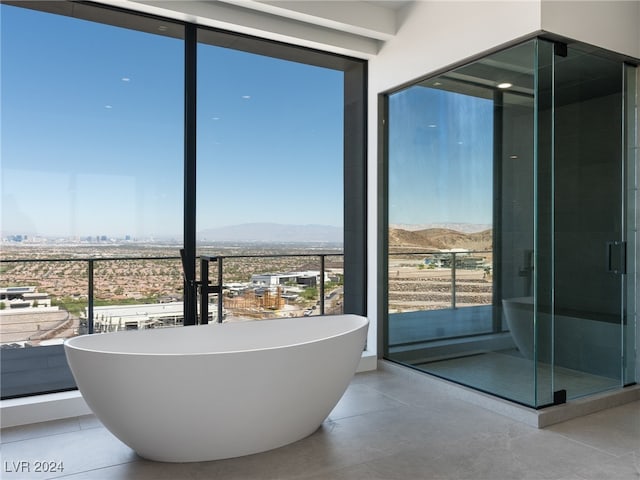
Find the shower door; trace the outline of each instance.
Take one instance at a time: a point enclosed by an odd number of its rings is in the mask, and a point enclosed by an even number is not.
[[[551,324],[541,321],[538,336],[539,355],[552,354],[551,380],[556,402],[574,398],[621,386],[625,383],[623,368],[625,326],[628,322],[626,286],[630,240],[626,223],[627,208],[633,208],[633,202],[627,202],[626,187],[627,172],[624,144],[624,67],[622,63],[592,52],[570,46],[566,49],[561,46],[554,54],[553,117],[553,171],[552,228],[553,234]],[[547,327],[552,336],[545,335]]]

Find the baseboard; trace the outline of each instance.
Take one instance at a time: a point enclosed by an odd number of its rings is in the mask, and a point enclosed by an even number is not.
[[[355,373],[358,373],[375,370],[377,369],[378,361],[377,354],[368,351],[364,351],[357,368]]]
[[[2,428],[31,424],[90,414],[92,413],[78,390],[72,391],[40,395],[4,400],[0,401],[0,424]]]

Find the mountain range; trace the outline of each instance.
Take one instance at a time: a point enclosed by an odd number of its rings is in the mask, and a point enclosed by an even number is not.
[[[343,243],[343,228],[334,226],[313,224],[297,225],[270,223],[250,223],[206,229],[197,233],[197,240],[203,242],[217,241],[222,242],[273,243]]]
[[[479,232],[467,233],[456,230],[443,228],[429,228],[421,230],[412,231],[396,228],[389,228],[389,248],[405,247],[440,250],[459,248],[473,250],[487,250],[491,249],[493,240],[492,229],[487,229]]]
[[[343,228],[334,226],[314,224],[300,225],[261,222],[232,225],[201,230],[197,235],[197,240],[201,242],[233,242],[256,243],[343,243]],[[418,229],[414,226],[407,226],[403,229],[393,225],[389,229],[389,247],[405,247],[440,250],[445,249],[460,248],[477,250],[490,249],[493,241],[491,227],[478,231],[479,226],[450,225],[454,228],[445,228],[433,227]]]
[[[409,231],[415,231],[431,229],[446,229],[466,233],[475,233],[492,229],[492,224],[460,223],[430,223],[428,224],[390,224],[389,227],[393,229],[399,229]]]

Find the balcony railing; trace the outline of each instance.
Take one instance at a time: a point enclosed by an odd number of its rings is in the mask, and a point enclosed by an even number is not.
[[[492,303],[492,250],[457,250],[455,251],[413,251],[389,252],[389,310],[395,312],[425,310],[454,309],[464,306],[486,305]]]
[[[74,335],[129,329],[168,327],[182,325],[184,285],[180,256],[120,256],[114,257],[0,259],[3,281],[0,290],[1,345],[5,348],[54,344]],[[223,287],[213,295],[204,291],[197,311],[199,323],[206,323],[210,320],[227,321],[268,318],[276,316],[302,316],[342,312],[342,253],[294,254],[270,254],[202,256],[196,272],[198,277],[207,278],[210,263],[217,262],[217,282]],[[295,271],[303,273],[296,276]]]

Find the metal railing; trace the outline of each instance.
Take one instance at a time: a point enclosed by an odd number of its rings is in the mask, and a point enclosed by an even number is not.
[[[309,257],[319,260],[319,272],[317,285],[319,313],[325,315],[325,285],[326,263],[327,257],[342,257],[344,253],[316,253],[310,254],[296,253],[294,254],[270,254],[224,255],[214,256],[204,255],[200,256],[200,280],[192,282],[200,295],[199,323],[208,323],[209,294],[213,293],[217,294],[217,321],[222,322],[224,315],[224,297],[223,293],[224,279],[223,265],[225,259],[237,260],[248,259],[275,259],[299,257],[308,262]],[[50,274],[47,270],[40,278],[32,277],[33,282],[16,278],[12,279],[10,273],[5,272],[10,264],[35,264],[39,263],[52,264],[58,263],[77,264],[85,264],[86,268],[75,269],[73,274],[83,277],[86,271],[86,326],[82,329],[88,333],[95,333],[94,324],[96,304],[96,264],[107,262],[141,261],[148,262],[177,262],[173,269],[175,284],[174,292],[179,292],[185,285],[180,265],[181,256],[113,256],[107,257],[73,258],[36,258],[14,259],[0,259],[3,275],[3,282],[17,284],[39,283]],[[209,267],[212,262],[217,262],[217,285],[213,286],[209,281]],[[10,309],[8,300],[0,299],[3,310]],[[64,278],[66,270],[61,267],[61,273],[59,278]],[[54,329],[54,325],[48,325],[47,329]],[[4,339],[0,339],[3,344],[8,343]],[[135,275],[135,271],[128,274]]]
[[[492,250],[461,250],[448,252],[438,251],[415,251],[389,252],[389,257],[396,257],[402,260],[402,256],[406,260],[410,262],[409,268],[433,269],[440,273],[445,273],[449,270],[449,289],[450,299],[448,303],[448,307],[455,310],[459,305],[458,290],[460,282],[458,278],[459,270],[473,271],[482,272],[482,278],[484,279],[491,276],[492,270],[492,266],[487,260],[485,254],[492,254]],[[398,276],[395,280],[391,272],[392,268],[390,264],[389,281],[390,287],[395,281],[399,281],[400,269],[397,270]],[[423,289],[423,294],[427,291]],[[425,286],[429,286],[428,282]]]
[[[343,253],[322,253],[320,254],[289,254],[267,255],[219,255],[215,256],[203,255],[200,256],[200,280],[195,282],[193,287],[197,289],[200,299],[200,323],[208,323],[208,295],[212,293],[217,294],[220,301],[217,302],[217,322],[222,323],[224,309],[223,304],[223,269],[224,259],[240,259],[277,258],[313,257],[319,259],[320,264],[318,280],[319,298],[319,315],[325,315],[325,285],[326,257],[342,257]],[[209,268],[211,263],[217,263],[217,285],[211,285],[209,278]]]

